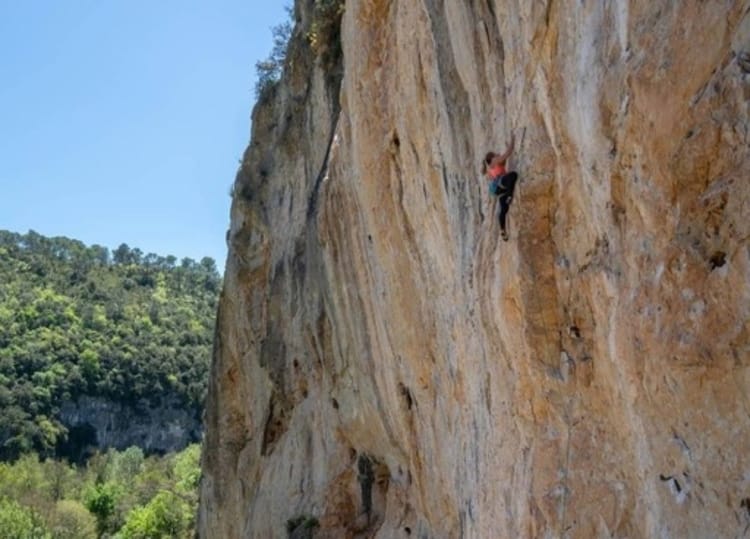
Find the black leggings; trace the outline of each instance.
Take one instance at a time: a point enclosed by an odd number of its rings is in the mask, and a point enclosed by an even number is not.
[[[518,176],[516,172],[510,172],[502,176],[498,181],[499,188],[497,194],[499,200],[500,208],[498,214],[498,218],[502,232],[506,230],[506,218],[509,207],[512,200],[515,186]]]

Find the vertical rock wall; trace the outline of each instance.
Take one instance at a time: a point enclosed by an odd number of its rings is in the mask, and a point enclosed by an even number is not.
[[[325,59],[307,46],[313,2],[297,2],[297,25],[283,82],[254,110],[253,137],[235,184],[227,261],[206,419],[200,522],[201,537],[675,537],[743,537],[750,518],[750,2],[435,0],[347,0],[341,28],[343,59],[329,53]],[[502,150],[512,132],[517,140],[512,166],[521,176],[510,214],[510,242],[502,242],[479,165],[486,150]]]

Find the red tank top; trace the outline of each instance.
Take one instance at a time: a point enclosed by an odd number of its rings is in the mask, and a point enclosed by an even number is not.
[[[506,174],[506,168],[504,163],[499,163],[490,167],[488,170],[488,174],[491,179],[493,179],[499,176]]]

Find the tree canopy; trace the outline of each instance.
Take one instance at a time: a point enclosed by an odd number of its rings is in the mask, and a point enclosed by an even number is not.
[[[95,539],[100,536],[121,539],[174,538],[195,538],[195,519],[198,502],[198,485],[200,478],[200,446],[192,444],[181,451],[160,456],[146,456],[135,446],[122,451],[111,449],[104,453],[97,453],[84,465],[77,466],[51,458],[42,461],[36,454],[28,454],[12,463],[0,463],[0,537],[11,539]]]

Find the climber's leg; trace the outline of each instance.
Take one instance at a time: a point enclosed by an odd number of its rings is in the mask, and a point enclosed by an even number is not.
[[[499,198],[499,202],[500,210],[499,208],[498,218],[501,230],[501,235],[504,241],[508,241],[508,235],[506,225],[507,213],[513,196],[507,195],[501,195]]]
[[[514,192],[515,185],[518,179],[518,174],[515,172],[509,172],[500,178],[500,187],[503,192],[506,192],[512,196]]]
[[[508,235],[506,225],[507,215],[513,196],[514,189],[519,175],[515,172],[509,172],[502,177],[499,182],[500,188],[498,195],[500,206],[498,217],[501,229],[501,233],[503,240],[508,241]]]

